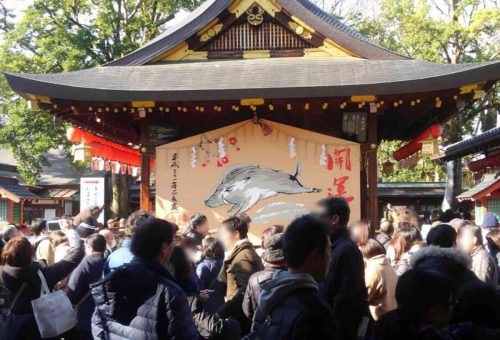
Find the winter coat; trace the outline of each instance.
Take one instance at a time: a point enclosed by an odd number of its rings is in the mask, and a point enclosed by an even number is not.
[[[340,326],[339,332],[342,339],[355,339],[357,336],[358,327],[363,317],[370,315],[367,300],[367,292],[365,284],[364,263],[362,255],[357,246],[350,238],[347,228],[341,228],[334,231],[331,236],[332,242],[332,252],[330,268],[325,282],[321,286],[322,295],[333,310],[334,319],[339,322]]]
[[[404,255],[400,258],[392,262],[391,265],[394,269],[398,276],[400,276],[407,272],[410,268],[407,258],[403,257]]]
[[[78,235],[74,230],[69,230],[67,235],[70,247],[65,257],[59,262],[51,266],[41,267],[39,263],[33,262],[30,266],[24,267],[13,267],[6,265],[2,274],[3,283],[10,292],[14,295],[17,293],[23,283],[27,282],[28,284],[21,294],[12,310],[11,314],[6,321],[8,330],[7,334],[0,334],[0,339],[4,340],[31,339],[41,339],[33,312],[31,301],[40,298],[41,282],[37,272],[41,271],[46,281],[49,288],[51,289],[60,281],[70,274],[77,266],[83,257],[84,253],[83,245]]]
[[[201,247],[204,236],[195,230],[190,228],[188,228],[184,230],[183,235],[184,236],[188,238],[192,239],[197,247]]]
[[[190,308],[186,296],[180,287],[175,283],[173,278],[163,266],[158,263],[146,261],[138,257],[134,257],[131,263],[121,266],[103,280],[91,286],[96,307],[92,320],[92,333],[95,339],[117,339],[122,338],[138,340],[145,339],[197,339],[198,335],[192,318]]]
[[[498,282],[498,268],[494,258],[489,253],[484,246],[481,246],[475,250],[471,253],[472,263],[472,270],[480,280],[495,287],[497,286]]]
[[[130,249],[131,239],[129,238],[125,238],[122,243],[121,246],[108,256],[103,272],[103,275],[106,276],[113,271],[124,264],[132,262],[133,255]]]
[[[91,330],[91,318],[95,308],[95,304],[90,294],[90,285],[98,281],[102,278],[102,273],[105,262],[106,261],[102,253],[93,253],[90,255],[86,256],[73,272],[70,277],[66,293],[73,305],[79,304],[77,311],[78,324],[77,327],[81,339],[92,339]]]
[[[398,280],[398,276],[395,270],[390,266],[389,261],[384,255],[378,255],[368,260],[366,264],[365,273],[365,281],[367,289],[368,302],[371,314],[374,320],[378,320],[385,313],[397,308],[397,302],[395,297],[396,285]]]
[[[397,309],[384,314],[382,317],[377,323],[371,339],[376,340],[452,340],[456,340],[451,333],[436,328],[429,324],[423,324],[416,321],[414,316],[407,315],[402,309]]]
[[[222,319],[216,314],[210,314],[204,310],[204,304],[195,296],[187,297],[191,307],[191,312],[196,327],[201,337],[205,339],[209,339],[213,340],[217,339],[226,340],[236,340],[241,338],[241,331],[239,323],[235,320],[231,319]]]
[[[471,264],[471,260],[470,256],[454,248],[443,248],[435,246],[429,246],[419,250],[411,256],[410,265],[411,268],[433,270],[441,273],[449,277],[452,281],[456,283],[458,290],[463,285],[474,280],[479,281],[476,275],[470,270]]]
[[[200,290],[207,290],[205,289],[214,290],[210,294],[210,298],[205,302],[204,307],[204,311],[210,314],[214,314],[225,302],[224,298],[225,294],[225,286],[216,280],[221,270],[223,264],[223,260],[219,259],[205,259],[199,263],[196,269],[196,273],[200,280]]]
[[[242,306],[244,295],[250,276],[254,273],[263,269],[261,260],[256,253],[252,245],[249,241],[244,241],[236,246],[228,257],[224,261],[223,267],[217,280],[226,284],[226,303],[219,308],[218,313],[222,318],[230,317],[239,321],[242,326],[242,330],[244,333],[250,329],[250,321],[243,313]]]
[[[291,339],[337,339],[332,320],[333,318],[331,307],[319,296],[317,282],[307,273],[297,273],[293,274],[286,271],[277,271],[270,280],[264,282],[261,286],[262,291],[252,327],[252,332],[247,338],[254,339],[270,340]]]
[[[285,267],[271,267],[267,266],[264,270],[255,273],[250,277],[245,293],[242,307],[244,313],[248,319],[253,320],[253,318],[258,306],[258,299],[261,291],[260,284],[265,281],[271,279],[276,270],[285,270]]]

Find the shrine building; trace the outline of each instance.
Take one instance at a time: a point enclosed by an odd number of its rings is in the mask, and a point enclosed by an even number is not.
[[[31,102],[32,106],[44,110],[73,125],[78,133],[71,136],[73,142],[90,144],[93,160],[110,170],[117,168],[141,176],[141,208],[154,209],[150,197],[151,171],[156,175],[156,215],[182,223],[193,213],[204,213],[213,221],[219,221],[230,214],[246,212],[258,226],[285,221],[313,209],[316,200],[331,196],[342,196],[350,201],[353,220],[365,217],[378,222],[377,176],[377,147],[382,140],[406,140],[410,145],[398,159],[408,159],[418,152],[423,138],[436,135],[436,127],[483,96],[500,77],[500,61],[460,64],[445,64],[415,60],[383,48],[306,0],[207,0],[187,18],[135,51],[106,65],[81,71],[56,74],[5,74],[12,89]]]

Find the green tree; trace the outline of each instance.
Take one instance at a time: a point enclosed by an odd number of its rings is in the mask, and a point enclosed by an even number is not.
[[[105,64],[130,52],[151,39],[163,30],[165,24],[180,8],[193,9],[200,1],[194,0],[36,0],[27,9],[22,19],[14,22],[12,11],[7,7],[6,2],[0,2],[0,28],[3,40],[0,49],[0,70],[10,72],[43,73],[73,71]],[[25,181],[31,184],[35,183],[40,174],[41,166],[48,163],[44,154],[50,149],[64,143],[64,126],[45,113],[30,109],[25,101],[12,92],[2,76],[0,83],[0,102],[2,106],[2,118],[0,122],[0,146],[7,147],[18,161],[20,171]]]
[[[498,58],[500,51],[498,36],[500,29],[500,9],[495,0],[382,0],[380,4],[380,14],[373,19],[360,14],[347,18],[363,33],[385,47],[417,59],[437,62],[456,63],[491,60]],[[477,131],[480,125],[483,132],[495,126],[500,107],[498,87],[494,87],[483,100],[467,108],[457,108],[458,115],[448,121],[444,126],[443,144],[448,144],[460,141],[464,135]],[[462,166],[460,161],[453,161],[446,165],[448,183],[454,184],[448,186],[443,207],[451,207],[453,198],[461,191]],[[417,173],[398,171],[409,176],[399,174],[395,177],[408,180],[418,178],[423,181],[425,177],[417,176],[422,170],[417,166],[411,170]],[[381,151],[398,145],[393,143],[382,144]],[[381,175],[384,180],[393,180],[394,176]]]

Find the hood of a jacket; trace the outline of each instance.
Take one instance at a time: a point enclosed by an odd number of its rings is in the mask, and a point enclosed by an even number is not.
[[[432,246],[425,247],[419,250],[411,256],[410,265],[414,269],[422,261],[428,258],[433,257],[438,257],[445,258],[454,262],[468,269],[471,267],[471,259],[469,255],[457,249],[451,248],[444,248],[436,246]]]
[[[37,272],[42,266],[36,261],[25,267],[16,267],[5,265],[3,271],[5,275],[8,275],[14,279],[24,282],[25,281],[38,281],[38,276]]]
[[[263,311],[264,315],[268,315],[273,309],[279,303],[293,291],[301,289],[313,289],[318,291],[318,285],[312,276],[306,273],[290,273],[284,270],[275,272],[272,278],[260,284],[261,294],[259,298],[259,308]]]

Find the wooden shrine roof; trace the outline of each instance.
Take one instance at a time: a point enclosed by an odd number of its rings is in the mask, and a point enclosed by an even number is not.
[[[363,58],[370,59],[407,59],[407,57],[395,53],[375,44],[358,32],[325,12],[307,0],[272,0],[289,16],[299,18],[325,37],[334,41]],[[145,45],[133,52],[106,65],[109,66],[120,66],[143,65],[155,61],[157,57],[181,43],[207,25],[225,11],[236,0],[207,0],[179,25],[172,27]]]
[[[495,148],[500,146],[500,127],[496,127],[480,134],[476,135],[464,140],[450,145],[446,147],[444,155],[440,160],[447,161],[456,159],[472,154],[485,151],[489,149]]]
[[[293,98],[326,97],[361,95],[384,95],[417,93],[457,88],[474,82],[494,81],[500,78],[500,61],[465,64],[443,64],[412,60],[368,60],[352,58],[311,58],[291,57],[289,58],[272,58],[245,60],[233,60],[118,67],[100,67],[81,71],[56,74],[25,74],[5,73],[10,85],[17,92],[61,99],[85,101],[142,101],[237,100],[243,98]]]

